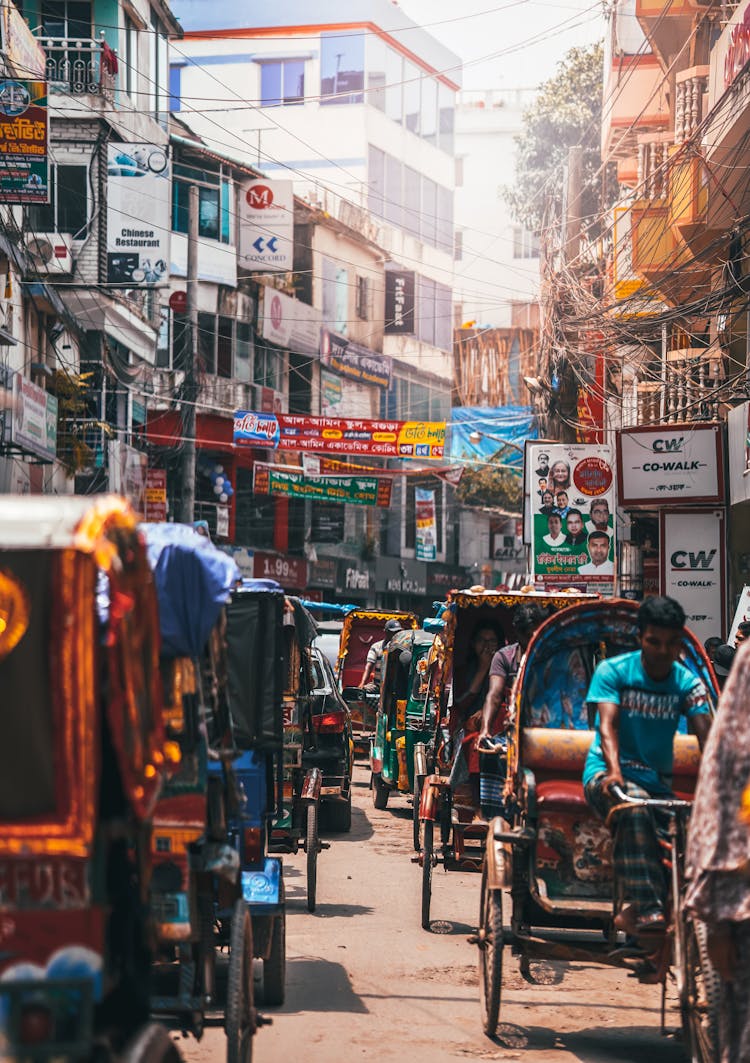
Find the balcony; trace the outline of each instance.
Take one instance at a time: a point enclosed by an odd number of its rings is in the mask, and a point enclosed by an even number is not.
[[[74,96],[99,96],[110,105],[114,103],[117,73],[113,70],[117,64],[115,52],[109,52],[109,61],[104,54],[105,45],[103,40],[44,37],[39,39],[46,54],[46,75],[51,92]]]
[[[655,134],[672,128],[668,96],[668,83],[656,57],[649,54],[614,57],[609,70],[605,70],[602,119],[602,158],[606,161],[630,160],[637,154],[638,135],[647,132]]]
[[[636,0],[635,11],[639,23],[647,37],[652,48],[666,69],[669,65],[672,58],[677,55],[691,34],[696,17],[705,14],[707,4],[698,0],[672,0],[668,5],[662,0]]]
[[[665,197],[653,200],[639,199],[631,207],[632,247],[633,267],[668,304],[675,305],[690,302],[699,297],[702,291],[707,291],[711,272],[710,265],[696,260],[689,247],[671,226],[669,201]]]
[[[677,74],[675,88],[675,107],[674,144],[682,144],[696,135],[707,112],[708,102],[708,82],[710,69],[707,65],[689,68]]]
[[[720,403],[719,390],[726,379],[724,360],[719,351],[705,348],[682,348],[668,351],[664,380],[637,383],[637,424],[676,423],[698,420],[713,420],[718,418]]]

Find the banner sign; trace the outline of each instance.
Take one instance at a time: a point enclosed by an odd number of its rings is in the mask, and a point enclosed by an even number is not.
[[[458,462],[500,462],[504,465],[518,465],[520,473],[523,457],[523,449],[525,440],[537,437],[536,417],[533,407],[511,406],[496,407],[454,407],[451,413],[450,458]]]
[[[435,561],[437,554],[437,528],[435,498],[434,490],[415,488],[415,521],[416,525],[415,548],[415,559],[423,561]]]
[[[58,399],[17,372],[13,378],[13,392],[11,430],[11,443],[22,451],[35,455],[44,461],[51,462],[55,460],[57,452],[57,435]]]
[[[434,459],[443,459],[446,422],[413,422],[362,420],[310,417],[302,415],[275,415],[249,411],[237,411],[234,416],[233,436],[235,445],[243,447],[261,447],[267,449],[301,451],[319,451],[325,453],[370,455],[384,457]]]
[[[107,184],[107,284],[132,288],[166,287],[168,281],[171,184],[169,159],[166,149],[158,145],[110,143],[108,147]]]
[[[323,329],[321,333],[320,354],[321,362],[335,372],[358,382],[385,388],[390,387],[392,359],[369,349],[327,329]]]
[[[48,116],[47,83],[42,81],[0,80],[0,155],[3,170],[0,174],[0,202],[20,204],[49,203],[48,166]]]
[[[292,181],[251,180],[241,187],[239,199],[239,264],[255,272],[287,272],[293,269],[294,204]]]
[[[724,503],[722,429],[717,423],[693,423],[681,425],[661,425],[623,430],[617,434],[618,486],[620,505],[676,505],[688,500],[692,503]]]
[[[615,577],[615,490],[611,448],[603,445],[529,444],[526,450],[526,488],[530,501],[531,523],[531,563],[535,582],[546,587],[574,587],[612,595]]]
[[[415,331],[415,271],[387,270],[385,274],[385,319],[384,334],[389,335],[413,335]]]
[[[302,454],[302,464],[305,475],[309,477],[331,475],[357,475],[366,474],[375,475],[379,477],[424,476],[424,470],[419,468],[409,469],[394,469],[378,468],[349,461],[309,454]],[[464,471],[464,466],[448,466],[444,468],[429,469],[430,474],[455,487],[460,481]]]
[[[724,637],[725,628],[725,523],[723,510],[703,511],[693,508],[682,510],[662,510],[661,515],[661,593],[679,601],[686,613],[687,625],[702,643],[711,636]]]
[[[318,499],[322,501],[389,508],[391,499],[392,481],[371,476],[344,477],[340,476],[326,476],[308,479],[301,468],[297,470],[264,463],[256,462],[253,467],[253,493],[258,494],[281,495],[291,497]]]
[[[304,559],[282,556],[264,552],[254,551],[253,558],[253,572],[254,578],[272,579],[281,584],[284,589],[305,589],[307,582],[307,563]]]
[[[289,295],[266,286],[263,291],[262,314],[260,318],[260,331],[263,338],[280,347],[289,348],[300,353],[318,354],[320,339],[320,313],[314,308]]]
[[[166,470],[149,468],[146,473],[145,506],[144,520],[148,522],[162,522],[167,520],[167,475]]]
[[[119,440],[108,440],[108,484],[109,490],[128,499],[138,513],[144,513],[146,501],[147,473],[147,455]]]
[[[0,18],[1,45],[6,61],[11,64],[13,71],[18,77],[44,80],[46,76],[47,56],[39,40],[34,37],[26,21],[12,0],[2,0]]]

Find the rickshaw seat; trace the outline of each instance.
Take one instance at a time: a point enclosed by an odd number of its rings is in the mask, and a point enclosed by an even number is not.
[[[557,811],[576,813],[586,811],[588,807],[584,795],[582,783],[571,779],[556,779],[538,783],[536,791],[536,798],[538,810],[543,812],[551,808]]]
[[[580,779],[589,747],[593,738],[593,731],[525,727],[522,732],[521,743],[521,762],[523,766],[532,769],[537,775],[542,774],[556,778],[560,774],[564,776],[575,775]]]

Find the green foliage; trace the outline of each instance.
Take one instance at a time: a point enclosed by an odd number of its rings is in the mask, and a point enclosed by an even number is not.
[[[507,512],[518,514],[522,512],[523,485],[521,468],[511,468],[506,464],[501,464],[504,455],[504,447],[493,456],[490,463],[479,465],[467,464],[456,491],[456,499],[465,505],[483,506],[503,509]]]
[[[601,131],[603,46],[598,44],[572,48],[559,63],[556,73],[542,85],[535,103],[524,113],[522,130],[516,137],[517,148],[516,169],[514,186],[505,190],[505,196],[515,218],[529,229],[538,231],[542,225],[546,199],[551,197],[559,202],[562,198],[565,166],[570,146],[583,145],[583,216],[590,217],[601,211],[600,141]]]

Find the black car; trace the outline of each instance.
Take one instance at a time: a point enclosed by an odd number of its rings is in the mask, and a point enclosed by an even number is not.
[[[349,831],[351,824],[351,786],[353,759],[353,742],[351,718],[348,706],[337,689],[330,663],[322,649],[312,646],[310,656],[313,677],[311,693],[312,743],[303,750],[303,768],[319,767],[322,773],[321,812],[324,826],[334,831]]]

